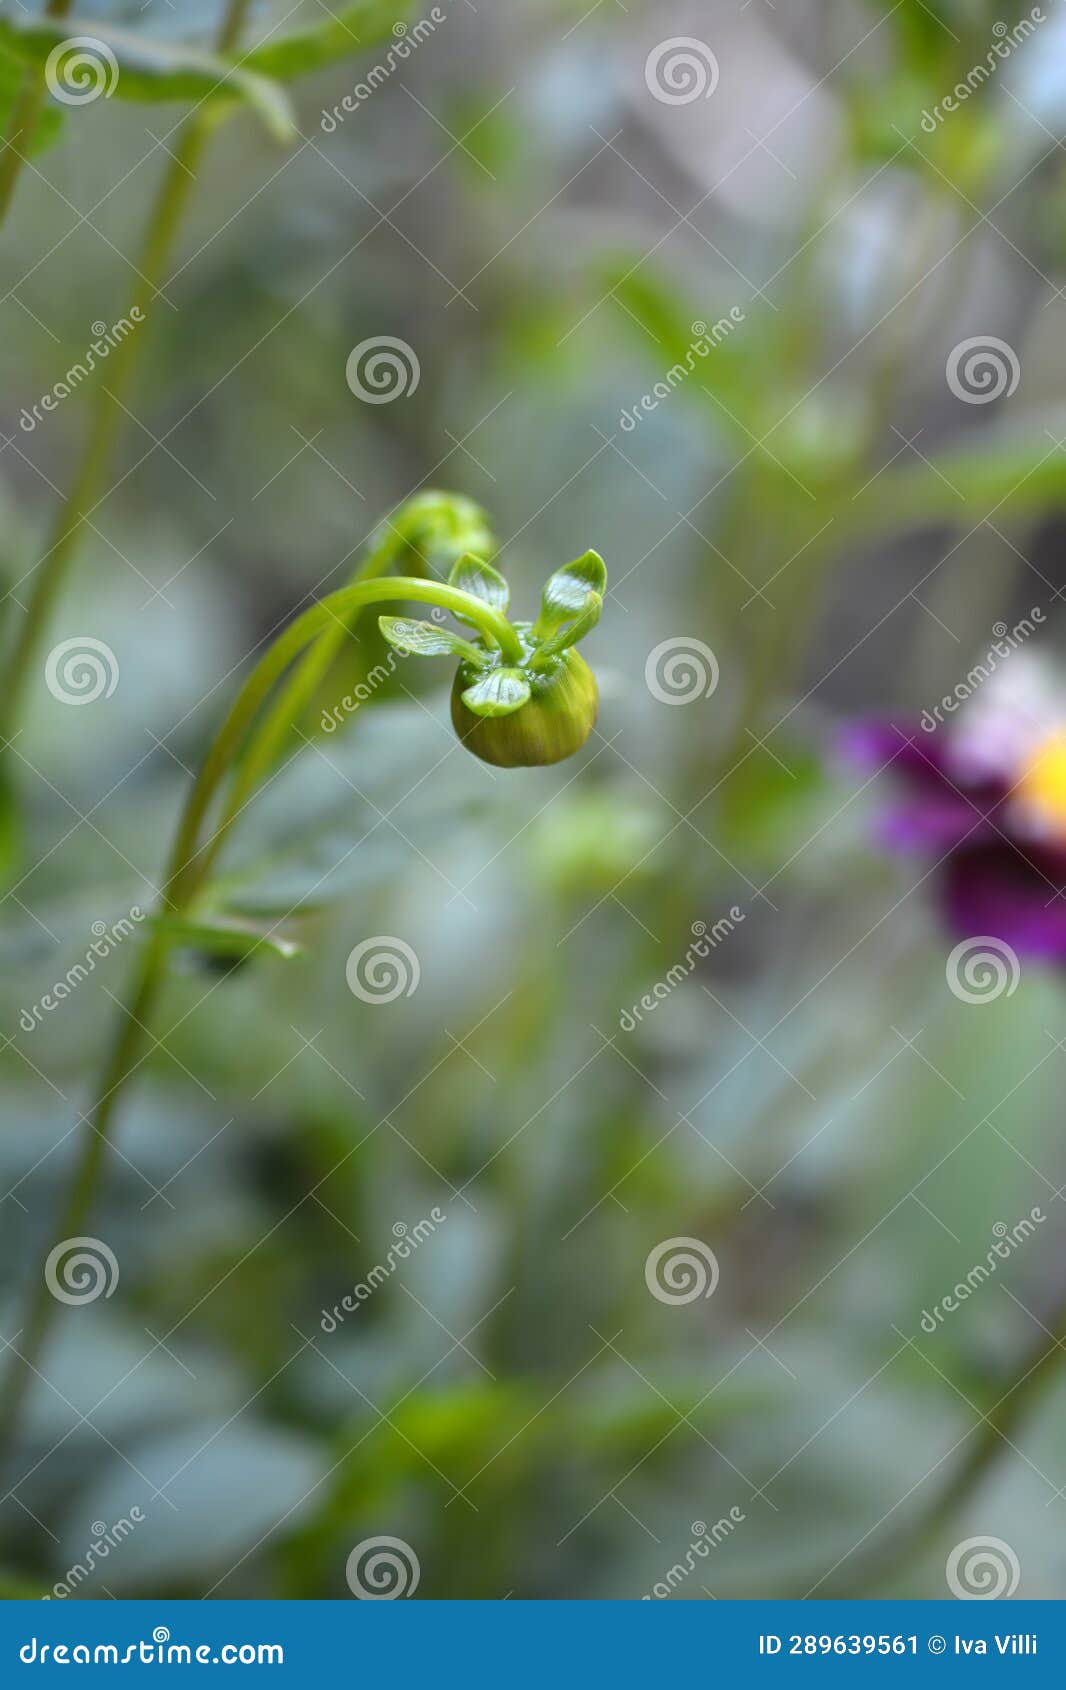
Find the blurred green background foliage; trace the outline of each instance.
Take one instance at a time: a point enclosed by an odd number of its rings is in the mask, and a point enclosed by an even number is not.
[[[547,572],[594,545],[612,569],[606,614],[585,648],[602,684],[600,722],[581,758],[548,770],[491,771],[455,745],[439,669],[406,661],[367,687],[388,652],[368,618],[350,640],[218,866],[218,907],[283,923],[301,954],[230,967],[191,948],[177,954],[149,1053],[125,1098],[110,1175],[90,1226],[122,1266],[116,1295],[60,1314],[0,1509],[9,1590],[45,1590],[134,1505],[147,1519],[76,1594],[347,1598],[346,1558],[360,1539],[394,1534],[418,1552],[421,1597],[641,1597],[685,1553],[696,1523],[745,1516],[674,1593],[681,1598],[827,1593],[873,1531],[927,1502],[1054,1306],[1062,1271],[1061,982],[1027,969],[1023,990],[977,1012],[945,990],[946,935],[920,865],[883,856],[876,840],[877,788],[836,756],[837,722],[870,710],[922,711],[951,689],[1004,622],[1043,605],[1054,645],[1063,573],[1066,32],[1058,9],[931,132],[921,122],[1030,8],[972,0],[520,4],[442,6],[447,18],[332,131],[321,121],[388,51],[388,38],[291,85],[297,136],[284,147],[248,111],[229,111],[200,163],[178,257],[148,314],[114,468],[47,631],[106,640],[121,669],[115,694],[79,711],[50,696],[38,663],[8,770],[25,837],[2,908],[0,1177],[6,1338],[47,1246],[136,937],[28,1033],[19,1019],[85,952],[97,924],[150,906],[183,794],[251,652],[310,599],[342,584],[384,516],[417,490],[444,486],[489,508],[515,601],[531,616]],[[183,107],[103,99],[63,114],[62,134],[25,169],[0,244],[4,412],[0,544],[11,642],[107,369],[27,433],[18,420],[135,297],[134,253]],[[968,1531],[993,1530],[1019,1553],[1027,1596],[1063,1594],[1061,1379],[955,1519],[861,1594],[941,1594],[945,1551]],[[992,333],[1017,351],[1024,379],[1009,401],[960,405],[943,376],[953,346]],[[686,35],[711,43],[720,73],[713,98],[675,106],[650,96],[644,66],[659,42]],[[920,1314],[1036,1202],[1049,1224],[932,1338]],[[648,1294],[646,1256],[676,1236],[706,1240],[721,1267],[715,1295],[672,1307]],[[362,1002],[345,983],[349,952],[375,934],[399,937],[418,955],[418,989],[389,1003]],[[418,389],[389,405],[361,404],[344,375],[353,346],[388,334],[418,354]],[[218,6],[94,2],[93,15],[160,41],[210,39]],[[677,709],[648,687],[648,654],[678,639],[713,651],[719,685]],[[448,1217],[334,1331],[322,1319],[436,1208]],[[733,310],[730,331],[631,429],[620,421]],[[247,41],[320,21],[322,5],[259,0]],[[730,931],[627,1029],[623,1018],[733,909]],[[323,723],[362,682],[370,697],[334,731]]]

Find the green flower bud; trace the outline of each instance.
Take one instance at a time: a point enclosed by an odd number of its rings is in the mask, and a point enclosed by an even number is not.
[[[591,551],[553,574],[545,586],[536,624],[508,622],[509,587],[494,566],[473,553],[456,560],[442,599],[459,619],[480,633],[476,644],[436,624],[389,616],[378,619],[384,637],[404,655],[455,656],[461,660],[450,700],[453,723],[462,743],[483,761],[502,767],[551,765],[570,756],[585,744],[597,719],[598,691],[594,676],[574,647],[599,621],[607,578],[602,557]]]
[[[560,762],[583,747],[598,717],[598,689],[594,675],[575,648],[555,657],[544,670],[502,668],[488,672],[465,663],[461,665],[454,682],[451,701],[452,724],[464,745],[482,760],[499,767],[540,766]],[[495,685],[502,694],[500,712],[493,710],[491,692]],[[470,694],[480,700],[479,713],[467,702]],[[520,692],[525,700],[514,707]]]

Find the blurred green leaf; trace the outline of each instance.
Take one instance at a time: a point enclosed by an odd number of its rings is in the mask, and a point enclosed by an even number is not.
[[[45,1595],[46,1587],[42,1581],[35,1582],[16,1574],[0,1568],[0,1600],[22,1600],[41,1599]]]
[[[6,136],[15,106],[23,87],[26,76],[26,67],[23,58],[0,49],[0,132]],[[49,105],[40,110],[30,135],[15,138],[14,143],[23,154],[33,156],[43,151],[57,140],[63,127],[64,115],[57,107]]]
[[[177,945],[224,958],[245,959],[262,949],[284,960],[290,960],[303,954],[303,946],[261,923],[246,917],[237,918],[218,915],[194,919],[164,916],[153,919],[152,925],[165,934]]]
[[[953,44],[958,45],[960,34],[975,24],[973,3],[966,12],[952,0],[899,0],[887,12],[881,0],[867,0],[867,4],[879,14],[878,22],[887,22],[896,34],[907,62],[930,73],[946,72],[950,64]]]
[[[511,114],[506,105],[498,105],[496,92],[486,98],[479,91],[473,95],[467,93],[450,103],[446,119],[452,132],[464,136],[464,145],[455,162],[459,168],[466,170],[472,192],[480,193],[492,190],[501,176],[510,171],[520,173],[523,162],[528,155],[522,123]]]
[[[934,458],[885,473],[857,495],[849,513],[863,529],[896,529],[929,522],[954,521],[970,525],[999,511],[1001,516],[1038,513],[1066,503],[1066,456],[1058,444],[1066,434],[1066,416],[1060,409],[1001,428],[992,428],[970,437],[964,445],[947,448]]]
[[[655,847],[669,831],[668,809],[644,803],[644,795],[626,787],[616,791],[606,787],[587,791],[580,789],[559,798],[532,829],[532,860],[545,885],[562,895],[590,894],[594,897],[610,895],[627,882],[648,878],[656,872]]]
[[[0,47],[45,74],[47,66],[50,86],[69,75],[73,92],[82,97],[89,82],[107,96],[137,102],[195,101],[200,106],[224,107],[242,101],[255,110],[275,138],[288,143],[298,134],[287,94],[266,76],[237,62],[199,48],[134,34],[97,21],[79,20],[79,34],[72,37],[70,24],[45,21],[27,22],[0,17]],[[66,42],[70,44],[68,52],[60,52]]]
[[[735,422],[750,413],[756,396],[752,384],[752,366],[756,355],[772,369],[775,383],[779,385],[783,364],[776,331],[763,320],[757,342],[733,340],[729,309],[741,308],[744,289],[727,304],[717,301],[695,307],[682,298],[676,284],[649,271],[627,254],[596,279],[621,308],[622,320],[643,331],[632,339],[647,355],[649,366],[663,379],[678,365],[687,372],[687,379],[679,384],[679,390],[706,405],[708,399],[721,401],[711,406],[717,419],[747,445],[746,431]],[[704,357],[694,349],[705,344],[709,336],[714,344]]]
[[[944,189],[952,186],[963,197],[979,201],[1013,134],[1001,101],[983,105],[977,102],[951,113],[951,122],[930,127],[921,121],[943,96],[943,85],[934,78],[923,78],[906,69],[894,77],[872,76],[848,90],[844,103],[851,130],[855,156],[923,175],[932,197],[943,197]]]
[[[724,849],[749,864],[779,864],[816,831],[823,809],[828,812],[833,791],[818,756],[811,748],[792,741],[775,758],[756,750],[737,765],[720,790],[718,825]]]
[[[263,75],[286,81],[320,69],[361,52],[385,38],[410,15],[413,0],[351,0],[318,24],[270,40],[244,57],[245,66]]]
[[[21,833],[19,809],[10,767],[10,759],[3,759],[0,763],[0,886],[7,883],[19,858]]]

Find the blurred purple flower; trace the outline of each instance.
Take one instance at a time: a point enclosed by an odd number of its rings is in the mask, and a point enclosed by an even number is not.
[[[896,780],[900,792],[883,817],[883,838],[893,848],[926,853],[934,864],[934,882],[948,925],[961,936],[989,935],[1007,943],[1020,955],[1066,962],[1066,686],[1044,663],[1028,654],[1011,658],[1008,672],[996,672],[960,709],[953,698],[919,719],[874,719],[853,724],[845,733],[844,751],[864,767],[887,770]]]

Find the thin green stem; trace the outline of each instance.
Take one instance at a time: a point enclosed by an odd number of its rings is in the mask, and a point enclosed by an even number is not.
[[[971,1499],[1004,1452],[1013,1445],[1013,1434],[1046,1381],[1050,1368],[1058,1361],[1066,1344],[1066,1298],[1050,1318],[1044,1339],[1028,1354],[1017,1376],[982,1422],[969,1451],[932,1502],[857,1565],[853,1571],[819,1589],[819,1596],[834,1599],[871,1594],[871,1584],[891,1577],[905,1565],[913,1565]]]
[[[107,389],[100,389],[92,408],[83,455],[56,518],[47,549],[37,565],[17,643],[9,663],[0,706],[0,739],[9,740],[16,729],[30,672],[83,531],[106,496],[105,478],[127,409],[126,403],[141,355],[143,333],[135,331],[117,343],[109,360]],[[137,281],[127,314],[137,323],[149,315],[157,302],[176,243],[182,219],[196,182],[197,169],[214,126],[214,115],[203,109],[190,116],[180,130],[149,217],[136,267]],[[230,0],[216,40],[219,52],[230,52],[236,46],[251,0]]]
[[[281,758],[294,725],[299,723],[355,626],[363,606],[343,618],[337,617],[308,649],[277,696],[241,758],[216,831],[201,853],[203,873],[207,876],[232,827],[261,783]],[[416,537],[389,523],[385,533],[362,564],[354,571],[345,586],[382,577],[403,558],[432,576]],[[495,541],[485,532],[477,536],[476,549],[487,543],[487,550],[495,550]],[[456,553],[464,549],[455,542]]]
[[[199,880],[201,855],[209,861],[213,840],[198,852],[197,843],[207,811],[228,768],[234,763],[249,726],[276,682],[295,659],[325,629],[367,605],[393,600],[426,603],[462,615],[474,623],[485,638],[498,644],[507,663],[522,664],[522,644],[509,620],[482,600],[443,583],[408,577],[391,577],[386,580],[363,580],[340,590],[308,609],[275,641],[245,683],[206,758],[180,824],[165,894],[169,903],[185,898],[189,879]]]
[[[86,448],[71,489],[58,515],[52,543],[38,567],[21,636],[8,670],[0,712],[0,733],[7,739],[13,731],[29,671],[85,520],[95,507],[121,420],[122,402],[134,376],[141,336],[133,335],[118,343],[109,372],[111,397],[101,394],[91,420]],[[169,941],[156,932],[143,953],[135,983],[107,1059],[96,1104],[84,1134],[70,1189],[59,1219],[59,1239],[80,1234],[100,1180],[119,1092],[139,1061],[144,1029],[164,977]],[[133,302],[145,315],[157,296],[213,120],[205,114],[193,114],[181,130],[149,219],[138,265],[139,285]],[[37,1368],[57,1306],[41,1273],[34,1287],[18,1344],[0,1388],[0,1463],[15,1440],[26,1395]],[[236,49],[252,0],[228,0],[216,38],[220,53]],[[0,216],[10,199],[21,160],[9,145],[0,164]],[[63,17],[70,10],[71,0],[50,0],[48,16]],[[20,101],[22,125],[39,110],[44,88],[38,88],[36,108]]]
[[[216,41],[218,53],[225,54],[234,51],[238,46],[253,0],[230,0],[221,21]]]
[[[3,152],[0,156],[0,223],[5,219],[11,205],[20,173],[25,162],[46,97],[46,83],[38,70],[27,70],[21,91],[14,105],[3,143]],[[63,20],[71,10],[72,0],[49,0],[44,16],[53,20]]]
[[[216,832],[203,851],[203,873],[208,874],[229,832],[262,780],[279,761],[294,725],[300,722],[317,690],[342,649],[363,607],[343,619],[339,618],[318,637],[295,666],[294,671],[277,696],[240,761]],[[392,565],[395,548],[379,547],[352,576],[347,585],[381,577]]]
[[[162,906],[173,913],[185,912],[203,885],[229,822],[225,822],[203,849],[197,847],[203,823],[222,781],[235,761],[259,711],[290,665],[318,641],[370,604],[393,601],[429,603],[472,621],[486,640],[497,642],[503,653],[521,661],[521,642],[508,620],[478,598],[442,583],[411,577],[360,580],[323,599],[296,619],[275,641],[246,680],[208,752],[179,823],[164,882]],[[171,939],[159,926],[149,939],[107,1058],[95,1106],[87,1120],[71,1188],[58,1223],[60,1240],[81,1234],[97,1193],[121,1091],[143,1058],[149,1023],[164,979]],[[58,1304],[49,1291],[42,1272],[34,1287],[27,1315],[0,1391],[0,1466],[6,1458],[18,1430],[26,1395],[45,1345]]]
[[[121,1088],[138,1063],[144,1025],[151,1012],[163,974],[167,944],[161,937],[153,936],[141,961],[137,984],[132,992],[104,1070],[97,1105],[87,1123],[69,1192],[57,1221],[57,1240],[81,1236],[96,1192],[105,1157],[115,1108]],[[31,1290],[27,1312],[14,1343],[0,1394],[0,1469],[13,1448],[28,1390],[39,1371],[39,1363],[58,1304],[50,1291],[42,1269]]]

